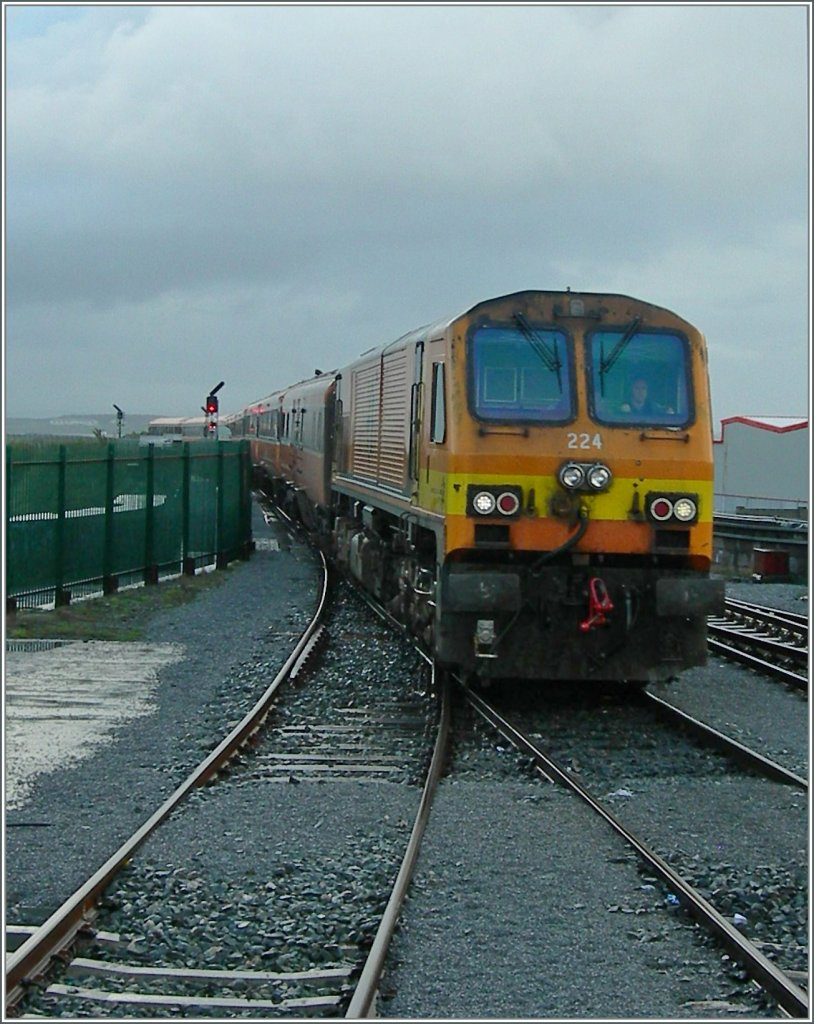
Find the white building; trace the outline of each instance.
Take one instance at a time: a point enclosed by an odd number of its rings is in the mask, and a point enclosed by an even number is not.
[[[149,422],[148,431],[149,435],[189,437],[202,437],[205,433],[205,427],[207,420],[205,416],[198,416],[194,417],[161,417],[153,419]]]
[[[140,445],[147,445],[151,444],[161,446],[206,438],[224,440],[230,439],[232,435],[231,429],[223,424],[219,424],[215,435],[210,433],[205,429],[209,418],[203,416],[195,417],[161,417],[150,420],[148,427],[148,433],[140,438]]]
[[[809,501],[809,423],[807,418],[784,416],[776,417],[736,416],[721,420],[720,438],[714,438],[714,512],[719,513],[784,516],[794,518],[807,518]]]

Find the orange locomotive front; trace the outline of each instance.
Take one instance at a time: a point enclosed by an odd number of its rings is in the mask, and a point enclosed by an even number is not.
[[[706,657],[706,616],[722,607],[723,582],[709,578],[712,555],[712,438],[705,341],[695,328],[669,311],[625,296],[527,291],[480,303],[464,314],[417,330],[317,382],[321,405],[312,404],[320,454],[331,472],[327,485],[287,476],[288,490],[298,490],[304,518],[318,528],[337,560],[425,640],[441,661],[485,678],[590,679],[640,683],[669,677]]]

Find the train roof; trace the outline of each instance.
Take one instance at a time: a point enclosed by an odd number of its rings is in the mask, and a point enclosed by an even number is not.
[[[567,287],[563,289],[529,289],[498,296],[479,302],[453,319],[457,319],[461,316],[469,316],[476,312],[479,308],[514,298],[519,300],[534,296],[567,297],[572,299],[595,300],[620,300],[640,306],[683,319],[666,307],[623,293],[583,291],[575,290]]]
[[[387,345],[381,346],[383,351],[398,346],[424,340],[435,335],[440,335],[459,319],[473,315],[480,309],[515,298],[519,301],[535,296],[570,297],[574,299],[595,300],[617,299],[629,302],[683,319],[669,309],[623,293],[573,291],[568,288],[564,289],[528,289],[496,296],[478,302],[474,305],[451,316],[445,317],[408,332]],[[375,346],[361,354],[365,355],[378,350],[380,346]]]
[[[296,390],[300,391],[304,389],[308,390],[327,391],[336,378],[340,371],[335,369],[330,371],[318,371],[311,377],[283,386],[252,402],[244,409],[234,414],[232,418],[237,418],[243,415],[248,411],[261,412],[270,407],[270,403],[276,402],[289,391]]]

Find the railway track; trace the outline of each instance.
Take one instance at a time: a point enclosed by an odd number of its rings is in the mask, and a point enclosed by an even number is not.
[[[701,743],[726,756],[750,770],[778,782],[808,791],[808,780],[772,759],[725,734],[654,694],[644,690],[637,695],[637,699],[661,719],[673,727],[680,729],[688,733]]]
[[[327,566],[324,566],[322,594],[314,616],[283,667],[256,705],[135,833],[46,921],[26,934],[25,925],[17,929],[25,939],[6,959],[6,1011],[13,1016],[25,990],[73,945],[80,932],[87,929],[89,922],[95,917],[97,905],[104,891],[145,842],[196,789],[211,782],[261,727],[279,688],[292,674],[297,672],[323,615],[327,593]]]
[[[749,940],[732,922],[728,920],[689,882],[584,789],[571,772],[558,766],[504,719],[483,700],[464,684],[456,680],[471,705],[521,752],[532,756],[542,774],[573,789],[628,842],[646,867],[677,895],[678,901],[743,967],[755,984],[764,989],[788,1016],[808,1017],[807,973],[796,969],[782,970],[776,963],[785,951],[776,944]],[[760,752],[721,732],[650,692],[640,691],[635,697],[649,712],[675,730],[688,734],[697,743],[727,757],[750,772],[804,792],[808,791],[808,780]],[[743,631],[737,629],[737,623],[743,619],[758,624],[753,628],[758,641],[764,639],[761,633],[770,628],[786,657],[807,656],[807,617],[729,600],[727,609],[736,625],[739,643],[743,643]],[[402,628],[361,591],[361,598],[397,628]]]
[[[7,1016],[69,1015],[84,1006],[105,1016],[115,1012],[140,1017],[155,1011],[181,1015],[337,1016],[348,1006],[350,1016],[363,1015],[374,1004],[378,979],[409,881],[443,761],[449,715],[448,701],[442,701],[431,754],[425,762],[419,751],[426,750],[427,712],[436,702],[398,701],[320,709],[319,717],[297,722],[295,714],[286,717],[287,703],[272,701],[286,682],[300,698],[308,695],[315,660],[326,660],[324,625],[327,583],[318,612],[273,683],[249,714],[159,810],[41,927],[7,929],[8,947],[16,946],[6,963]],[[206,797],[227,788],[248,793],[252,806],[264,806],[256,797],[265,788],[293,792],[295,786],[339,786],[337,801],[351,798],[347,785],[367,784],[374,789],[384,781],[408,783],[412,803],[417,778],[425,776],[416,815],[399,865],[395,866],[376,928],[368,921],[332,951],[334,963],[258,969],[247,927],[243,962],[241,945],[227,964],[189,964],[189,957],[166,956],[197,918],[181,904],[162,906],[163,896],[178,897],[177,875],[187,889],[207,884],[183,872],[139,867],[150,847],[144,845],[189,795],[207,785]],[[142,883],[147,878],[164,890],[148,906],[147,916],[138,913]],[[287,924],[282,949],[306,948],[296,931],[303,926],[295,918]],[[285,880],[271,883],[280,913],[286,906]],[[325,918],[348,903],[331,897],[316,917]],[[352,888],[356,880],[349,866],[345,884]],[[359,645],[359,634],[336,641]],[[326,899],[326,893],[308,892],[307,897]]]
[[[295,970],[278,970],[189,968],[133,961],[150,946],[141,922],[130,922],[129,931],[110,932],[89,928],[80,936],[83,955],[72,956],[59,980],[49,983],[41,999],[53,1008],[85,1005],[99,1009],[106,1006],[129,1016],[141,1016],[151,1011],[166,1011],[174,1015],[273,1016],[336,1017],[347,1007],[347,1017],[365,1016],[375,1002],[379,977],[413,869],[443,759],[449,712],[445,701],[435,747],[418,810],[402,860],[365,958],[360,959],[360,949],[352,942],[336,952],[342,961],[333,966],[316,966]],[[341,779],[348,767],[359,767],[334,750],[326,757],[326,778]],[[263,776],[266,768],[261,764],[252,767],[252,774]],[[292,759],[292,770],[302,771],[302,761]],[[377,756],[368,749],[366,759],[373,763]],[[362,779],[356,774],[353,782],[358,785]],[[344,740],[350,735],[343,731],[339,737]]]
[[[107,931],[98,926],[99,905],[117,872],[134,861],[134,855],[147,837],[188,794],[220,776],[242,785],[349,780],[375,785],[383,780],[406,782],[404,758],[373,745],[390,730],[402,738],[422,723],[411,703],[339,708],[334,720],[292,725],[273,718],[269,696],[286,679],[298,686],[322,651],[326,633],[317,621],[308,628],[286,665],[255,709],[256,719],[246,718],[222,744],[177,792],[178,802],[167,801],[148,832],[141,830],[105,864],[109,873],[91,878],[53,918],[39,929],[17,929],[21,944],[7,962],[7,1014],[19,1016],[23,993],[57,956],[68,963],[64,978],[49,985],[46,996],[53,1006],[86,998],[89,1005],[129,1008],[130,1015],[142,1016],[162,1007],[174,1014],[333,1016],[364,1017],[375,1011],[379,980],[409,882],[443,762],[450,714],[446,687],[434,748],[410,838],[374,934],[369,929],[364,961],[353,942],[336,951],[336,965],[285,970],[171,966],[133,961],[133,953],[150,945],[138,921],[127,930]],[[702,921],[792,1017],[807,1014],[807,999],[794,978],[779,970],[763,949],[747,940],[668,865],[655,856],[647,862],[692,914]],[[777,780],[803,788],[807,782],[739,744],[706,730],[706,740]],[[536,750],[544,775],[570,785],[577,781]],[[651,852],[622,826],[620,832],[642,858]],[[674,716],[678,711],[655,699],[659,714]],[[698,730],[702,725],[682,717],[680,727]],[[478,706],[478,711],[506,736],[502,728]],[[598,812],[616,828],[614,815]],[[43,932],[50,925],[51,938],[46,941]],[[522,744],[517,748],[532,756],[530,749]]]
[[[780,679],[796,689],[808,689],[808,622],[806,616],[734,600],[726,600],[724,618],[710,617],[708,621],[708,645],[712,652],[728,659],[737,661],[755,670]]]
[[[771,946],[752,942],[727,919],[694,887],[630,829],[568,769],[549,756],[532,737],[506,718],[498,709],[458,680],[458,685],[467,702],[520,753],[531,760],[536,770],[547,779],[568,788],[615,830],[638,856],[651,874],[659,878],[685,910],[720,942],[730,956],[740,963],[751,978],[776,1000],[785,1013],[793,1017],[808,1018],[808,996],[798,983],[804,980],[804,975],[798,971],[785,972],[766,955]],[[806,781],[788,772],[751,751],[750,768],[764,771],[767,777],[801,787],[807,787]],[[672,715],[673,710],[658,701],[660,715]],[[722,739],[717,734],[713,743],[718,747]],[[743,750],[732,750],[738,757],[743,756]]]

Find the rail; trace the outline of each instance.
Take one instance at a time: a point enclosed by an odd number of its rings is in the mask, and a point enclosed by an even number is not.
[[[725,618],[709,617],[707,623],[708,634],[707,643],[710,651],[725,658],[742,663],[759,672],[782,679],[791,686],[804,690],[808,689],[808,622],[803,616],[766,607],[729,600],[725,603]]]
[[[326,602],[328,581],[327,566],[323,557],[323,585],[314,617],[283,666],[262,696],[242,720],[133,835],[46,921],[16,950],[8,956],[6,964],[6,994],[7,1012],[19,1002],[25,982],[42,973],[54,956],[71,943],[108,884],[152,833],[192,791],[211,780],[260,726],[270,707],[275,693],[299,663],[322,617]]]
[[[450,705],[449,682],[445,679],[443,683],[441,713],[437,733],[436,743],[417,815],[406,851],[390,897],[345,1016],[354,1019],[370,1017],[391,939],[397,926],[400,912],[412,876],[437,786],[443,770],[447,747],[450,716]],[[437,672],[433,665],[433,682]]]
[[[544,753],[522,732],[500,715],[498,711],[458,679],[458,683],[466,699],[482,717],[494,727],[516,748],[531,757],[538,771],[551,781],[565,785],[581,798],[621,836],[676,895],[687,911],[707,929],[715,934],[732,956],[745,967],[751,977],[769,992],[789,1016],[808,1019],[808,997],[786,973],[782,971],[715,909],[703,896],[670,867],[668,863],[641,841],[609,810],[593,797],[583,785]]]

